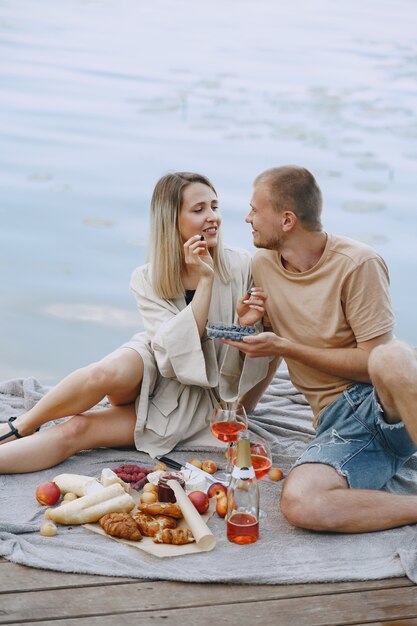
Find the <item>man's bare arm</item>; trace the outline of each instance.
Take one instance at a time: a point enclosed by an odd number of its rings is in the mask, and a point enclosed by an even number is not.
[[[268,387],[272,380],[279,365],[281,361],[280,357],[275,358],[269,363],[268,370],[266,377],[249,390],[239,399],[242,404],[247,412],[251,412],[255,409],[257,404]]]
[[[356,348],[317,348],[290,341],[278,336],[271,332],[264,332],[254,336],[247,337],[241,342],[223,341],[238,349],[249,357],[274,356],[291,359],[323,372],[358,382],[370,382],[368,371],[368,357],[374,347],[386,343],[392,339],[392,333],[386,333],[370,340],[365,342],[358,343]]]

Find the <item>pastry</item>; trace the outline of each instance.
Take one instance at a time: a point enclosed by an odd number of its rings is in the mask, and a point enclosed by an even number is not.
[[[142,539],[142,535],[136,522],[130,514],[121,512],[123,513],[108,513],[99,519],[99,524],[107,534],[113,537],[135,541],[139,541]]]
[[[169,528],[173,529],[177,527],[177,523],[174,518],[162,515],[158,515],[154,517],[145,513],[139,512],[135,514],[134,513],[133,517],[139,528],[143,536],[154,537],[157,533],[166,528]]]
[[[157,502],[146,504],[141,504],[137,506],[139,511],[153,515],[163,514],[180,520],[183,516],[181,509],[178,504],[174,503],[166,502],[161,502],[157,501]]]
[[[188,529],[169,529],[167,528],[156,533],[153,539],[154,543],[160,543],[178,545],[182,545],[194,542],[195,540],[190,530]]]

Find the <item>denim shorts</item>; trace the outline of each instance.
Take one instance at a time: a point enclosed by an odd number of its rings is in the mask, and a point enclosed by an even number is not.
[[[322,411],[315,439],[306,449],[294,465],[294,467],[307,463],[319,463],[331,466],[346,479],[350,488],[380,489],[393,477],[401,466],[417,451],[417,447],[408,434],[403,423],[389,424],[384,420],[384,414],[376,396],[374,388],[371,384],[358,383],[349,388],[338,398]]]

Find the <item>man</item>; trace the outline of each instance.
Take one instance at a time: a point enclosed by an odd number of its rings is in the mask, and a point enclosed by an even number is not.
[[[262,249],[255,254],[253,265],[254,283],[267,292],[265,325],[268,332],[245,338],[243,343],[227,342],[251,357],[276,356],[286,361],[293,384],[305,395],[313,410],[316,437],[298,460],[286,479],[281,498],[281,511],[292,525],[315,530],[345,532],[363,532],[379,530],[417,522],[417,498],[379,491],[417,449],[417,364],[414,351],[408,345],[392,340],[394,321],[390,300],[388,271],[382,258],[368,246],[344,237],[329,235],[323,231],[321,223],[322,196],[314,177],[304,167],[286,166],[265,171],[256,178],[247,221],[252,227],[254,246]]]

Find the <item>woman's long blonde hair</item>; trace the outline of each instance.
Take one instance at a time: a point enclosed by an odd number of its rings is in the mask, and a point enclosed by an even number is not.
[[[182,294],[184,290],[181,280],[181,274],[183,266],[183,244],[180,237],[178,222],[185,187],[193,183],[201,183],[211,188],[217,196],[216,190],[209,179],[200,174],[188,172],[175,172],[164,176],[157,181],[151,201],[150,239],[148,256],[151,268],[152,284],[156,295],[165,299],[173,299]],[[223,282],[227,283],[231,278],[230,271],[225,256],[219,233],[217,246],[211,251],[214,263],[214,267]]]

